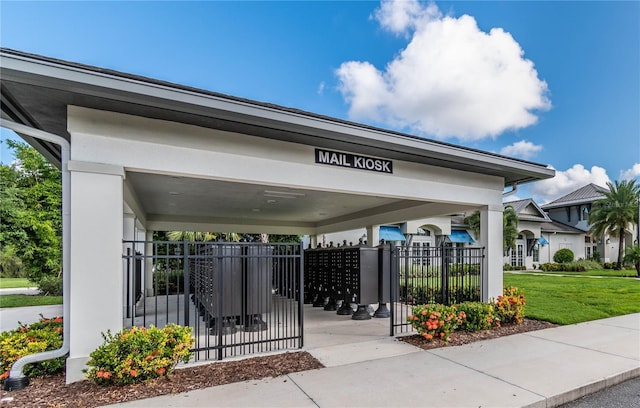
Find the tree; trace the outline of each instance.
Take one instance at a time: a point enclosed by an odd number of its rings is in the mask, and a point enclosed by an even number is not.
[[[513,206],[509,205],[504,207],[503,216],[503,247],[504,253],[507,253],[509,249],[515,248],[515,242],[518,236],[518,219],[517,214]]]
[[[169,231],[166,236],[171,241],[204,241],[202,242],[217,240],[215,239],[221,238],[226,241],[238,241],[242,238],[236,233],[220,233],[204,232],[182,231]]]
[[[19,196],[19,190],[16,184],[17,174],[10,166],[2,165],[0,168],[0,276],[5,277],[25,277],[25,272],[20,258],[16,253],[16,245],[20,245],[27,240],[27,236],[24,230],[20,227],[21,223],[20,219],[24,206]]]
[[[627,228],[630,224],[637,224],[638,220],[638,201],[640,194],[640,186],[635,184],[635,180],[625,180],[621,181],[609,182],[607,184],[609,191],[603,192],[604,198],[594,201],[589,219],[590,228],[589,232],[595,236],[602,236],[606,233],[618,236],[618,256],[616,269],[620,270],[622,266],[625,233]]]
[[[640,279],[640,245],[635,245],[630,247],[626,248],[624,259],[624,264],[632,264],[635,268],[638,276]]]
[[[22,142],[6,140],[8,147],[14,151],[16,161],[10,165],[0,164],[0,246],[4,255],[13,254],[20,259],[29,279],[37,283],[45,276],[59,276],[61,272],[62,246],[61,172],[48,162],[33,148]]]
[[[506,205],[503,211],[503,250],[506,254],[508,250],[515,247],[515,241],[518,235],[517,224],[518,226],[518,219],[515,210],[511,205]],[[473,232],[476,239],[478,239],[480,232],[480,211],[476,211],[464,219],[464,221]]]
[[[184,241],[182,240],[191,241],[211,241],[217,239],[217,235],[213,233],[205,232],[181,231],[171,231],[167,233],[167,238],[172,241]]]
[[[474,211],[471,215],[465,218],[464,219],[464,223],[471,229],[473,233],[475,238],[477,239],[479,238],[480,230],[480,212],[478,211]]]

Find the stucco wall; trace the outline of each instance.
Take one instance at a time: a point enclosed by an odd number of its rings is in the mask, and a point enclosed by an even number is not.
[[[390,175],[315,164],[313,146],[230,133],[180,124],[70,106],[68,112],[68,130],[71,135],[72,203],[72,270],[71,355],[67,373],[67,381],[79,379],[81,368],[91,351],[101,343],[100,333],[108,330],[117,331],[122,325],[122,252],[124,199],[143,230],[156,229],[135,198],[135,191],[128,191],[126,173],[131,171],[234,182],[348,193],[424,201],[425,205],[390,210],[385,213],[364,213],[322,224],[301,233],[322,234],[447,214],[465,209],[480,209],[483,234],[479,241],[487,247],[482,292],[483,299],[499,296],[502,290],[501,246],[502,238],[502,178],[394,160],[394,173]],[[179,228],[180,223],[165,223]]]

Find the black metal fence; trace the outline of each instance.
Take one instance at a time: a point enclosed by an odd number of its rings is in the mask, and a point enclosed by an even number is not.
[[[414,247],[408,246],[396,247],[392,249],[391,270],[391,335],[413,330],[407,318],[411,313],[411,306],[431,303],[448,304],[460,303],[466,301],[480,301],[481,297],[480,291],[483,268],[484,248],[464,247],[455,247],[443,245],[434,247]]]
[[[299,348],[303,347],[302,262],[302,244],[156,241],[124,241],[124,304],[125,326],[143,326],[154,325],[158,327],[173,323],[192,327],[196,341],[194,348],[195,360],[208,360],[269,351]]]

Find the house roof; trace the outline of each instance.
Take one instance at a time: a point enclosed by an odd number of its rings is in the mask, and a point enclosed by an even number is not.
[[[549,209],[568,206],[572,205],[587,204],[599,199],[603,198],[603,193],[608,191],[608,189],[592,183],[590,183],[570,193],[542,206],[543,209]]]
[[[102,68],[64,61],[0,47],[0,72],[2,107],[2,117],[67,138],[67,106],[71,105],[187,124],[208,128],[333,149],[501,177],[505,186],[554,177],[555,171],[545,165],[365,125],[285,107],[241,98]],[[20,135],[54,164],[60,166],[60,151],[57,145]]]
[[[530,198],[526,199],[519,200],[503,203],[503,207],[509,206],[513,207],[519,220],[546,222],[551,221],[545,212]]]
[[[585,232],[577,228],[555,221],[551,220],[551,221],[540,224],[541,232],[554,233],[579,234],[585,234]]]

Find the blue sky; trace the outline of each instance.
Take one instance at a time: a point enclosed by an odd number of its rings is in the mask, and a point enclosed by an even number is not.
[[[509,1],[397,2],[352,1],[224,2],[58,2],[0,1],[0,6],[0,45],[4,47],[155,78],[214,91],[360,122],[550,165],[558,171],[555,179],[522,186],[515,198],[532,197],[541,204],[587,184],[640,177],[640,1],[532,2]],[[1,160],[6,163],[12,159],[3,146]],[[10,131],[2,130],[2,139],[10,137]]]

